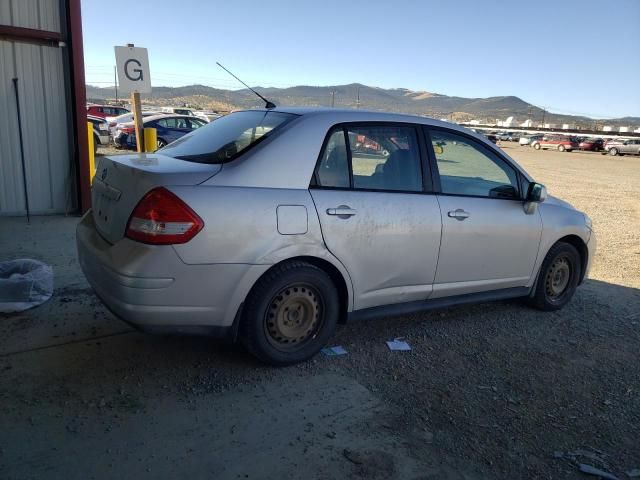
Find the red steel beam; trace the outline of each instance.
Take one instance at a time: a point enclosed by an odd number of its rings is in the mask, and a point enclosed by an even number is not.
[[[76,150],[74,157],[78,169],[80,193],[80,208],[82,213],[86,212],[91,206],[91,199],[90,188],[91,180],[89,158],[88,133],[86,103],[86,92],[84,68],[83,40],[81,14],[81,0],[68,0],[68,6],[69,43],[71,54],[71,79],[73,96],[74,128],[76,134],[75,141]]]
[[[57,47],[64,39],[61,33],[35,29],[4,25],[0,25],[0,39],[13,41],[17,41]]]

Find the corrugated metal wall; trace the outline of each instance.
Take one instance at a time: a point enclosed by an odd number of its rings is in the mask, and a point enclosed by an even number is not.
[[[61,48],[0,40],[0,215],[18,215],[26,213],[23,191],[16,104],[12,78],[18,78],[28,193],[30,208],[33,214],[65,213],[75,208],[74,178],[70,148],[69,118],[65,72],[65,49]],[[0,0],[0,24],[60,32],[60,0]]]
[[[56,32],[61,33],[60,0],[0,0],[0,24]]]

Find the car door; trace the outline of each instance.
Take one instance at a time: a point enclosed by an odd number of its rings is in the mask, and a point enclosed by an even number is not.
[[[180,122],[182,119],[174,117],[169,117],[158,120],[158,124],[163,127],[161,131],[158,131],[158,137],[160,137],[168,143],[170,143],[176,140],[185,134],[185,130],[186,124],[184,121]]]
[[[431,128],[428,133],[430,152],[434,161],[435,182],[443,220],[442,239],[432,298],[524,286],[528,283],[532,275],[539,248],[542,230],[541,217],[537,209],[532,213],[526,213],[523,206],[520,177],[515,168],[510,162],[492,149],[469,135],[447,129]]]
[[[355,309],[427,299],[431,291],[436,269],[441,230],[440,210],[435,196],[431,192],[430,176],[424,174],[426,147],[418,126],[403,124],[377,124],[366,123],[338,125],[328,134],[314,176],[310,191],[316,206],[326,246],[348,270],[352,281]]]
[[[623,144],[620,149],[621,154],[622,153],[629,154],[638,154],[640,149],[640,141],[636,140],[628,140],[623,142]]]

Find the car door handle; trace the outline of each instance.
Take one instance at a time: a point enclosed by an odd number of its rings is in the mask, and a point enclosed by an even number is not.
[[[348,206],[342,205],[335,208],[328,208],[326,211],[327,214],[330,215],[338,216],[342,218],[347,218],[356,215],[356,211]]]
[[[449,217],[454,218],[460,221],[462,221],[466,219],[470,216],[470,214],[462,209],[457,209],[454,211],[449,211],[448,214]]]

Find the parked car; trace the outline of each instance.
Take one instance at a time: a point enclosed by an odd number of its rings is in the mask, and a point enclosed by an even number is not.
[[[222,115],[216,112],[210,111],[195,111],[193,112],[196,117],[201,118],[206,121],[209,122],[221,117]]]
[[[87,114],[97,117],[104,118],[108,116],[116,116],[124,114],[129,112],[129,110],[123,107],[106,105],[88,105],[87,108]]]
[[[92,123],[93,127],[94,143],[94,155],[97,151],[98,146],[108,146],[110,138],[109,133],[108,124],[105,119],[91,115],[87,115],[87,120]]]
[[[194,112],[190,109],[185,107],[162,107],[161,110],[162,113],[181,115],[191,116],[195,116]]]
[[[474,132],[486,138],[491,142],[496,145],[498,140],[496,134],[492,132],[487,132],[482,130],[478,130],[472,129]]]
[[[110,135],[115,139],[120,133],[120,128],[125,124],[133,122],[133,118],[134,114],[131,112],[129,112],[115,117],[111,116],[106,117],[106,121],[108,122]],[[161,112],[153,111],[142,111],[142,118],[148,117],[153,115],[157,115]]]
[[[162,114],[160,115],[154,115],[144,118],[143,125],[146,128],[155,128],[157,131],[157,147],[161,148],[187,134],[207,124],[204,120],[192,116],[180,115],[172,115]],[[113,139],[117,147],[124,148],[137,149],[134,123],[126,123],[119,130],[120,132],[118,136]]]
[[[607,142],[606,147],[605,147],[608,153],[613,156],[627,154],[640,155],[640,139],[629,139],[625,140],[614,140]]]
[[[531,142],[531,146],[536,150],[545,149],[555,149],[561,152],[567,151],[569,152],[578,148],[578,143],[575,138],[558,135],[551,135],[549,136],[545,136],[540,139]]]
[[[599,138],[595,139],[591,138],[583,139],[579,144],[579,149],[587,151],[600,151],[604,149],[604,143],[603,139]]]
[[[327,344],[339,322],[402,314],[472,302],[521,297],[540,310],[558,310],[568,303],[589,269],[597,243],[588,217],[562,200],[551,197],[520,165],[483,137],[450,123],[410,115],[316,108],[283,108],[237,112],[223,117],[149,155],[118,155],[101,157],[92,188],[92,208],[76,227],[79,262],[92,288],[113,313],[143,330],[217,335],[242,342],[257,358],[279,366],[307,360]],[[389,151],[389,156],[356,153],[348,140],[356,135]]]
[[[518,141],[519,137],[519,135],[515,132],[500,132],[496,134],[496,136],[497,140],[506,141]]]
[[[536,135],[526,135],[520,136],[519,140],[519,144],[522,146],[530,146],[531,143],[537,140],[541,140],[543,137],[543,135],[534,134]]]

